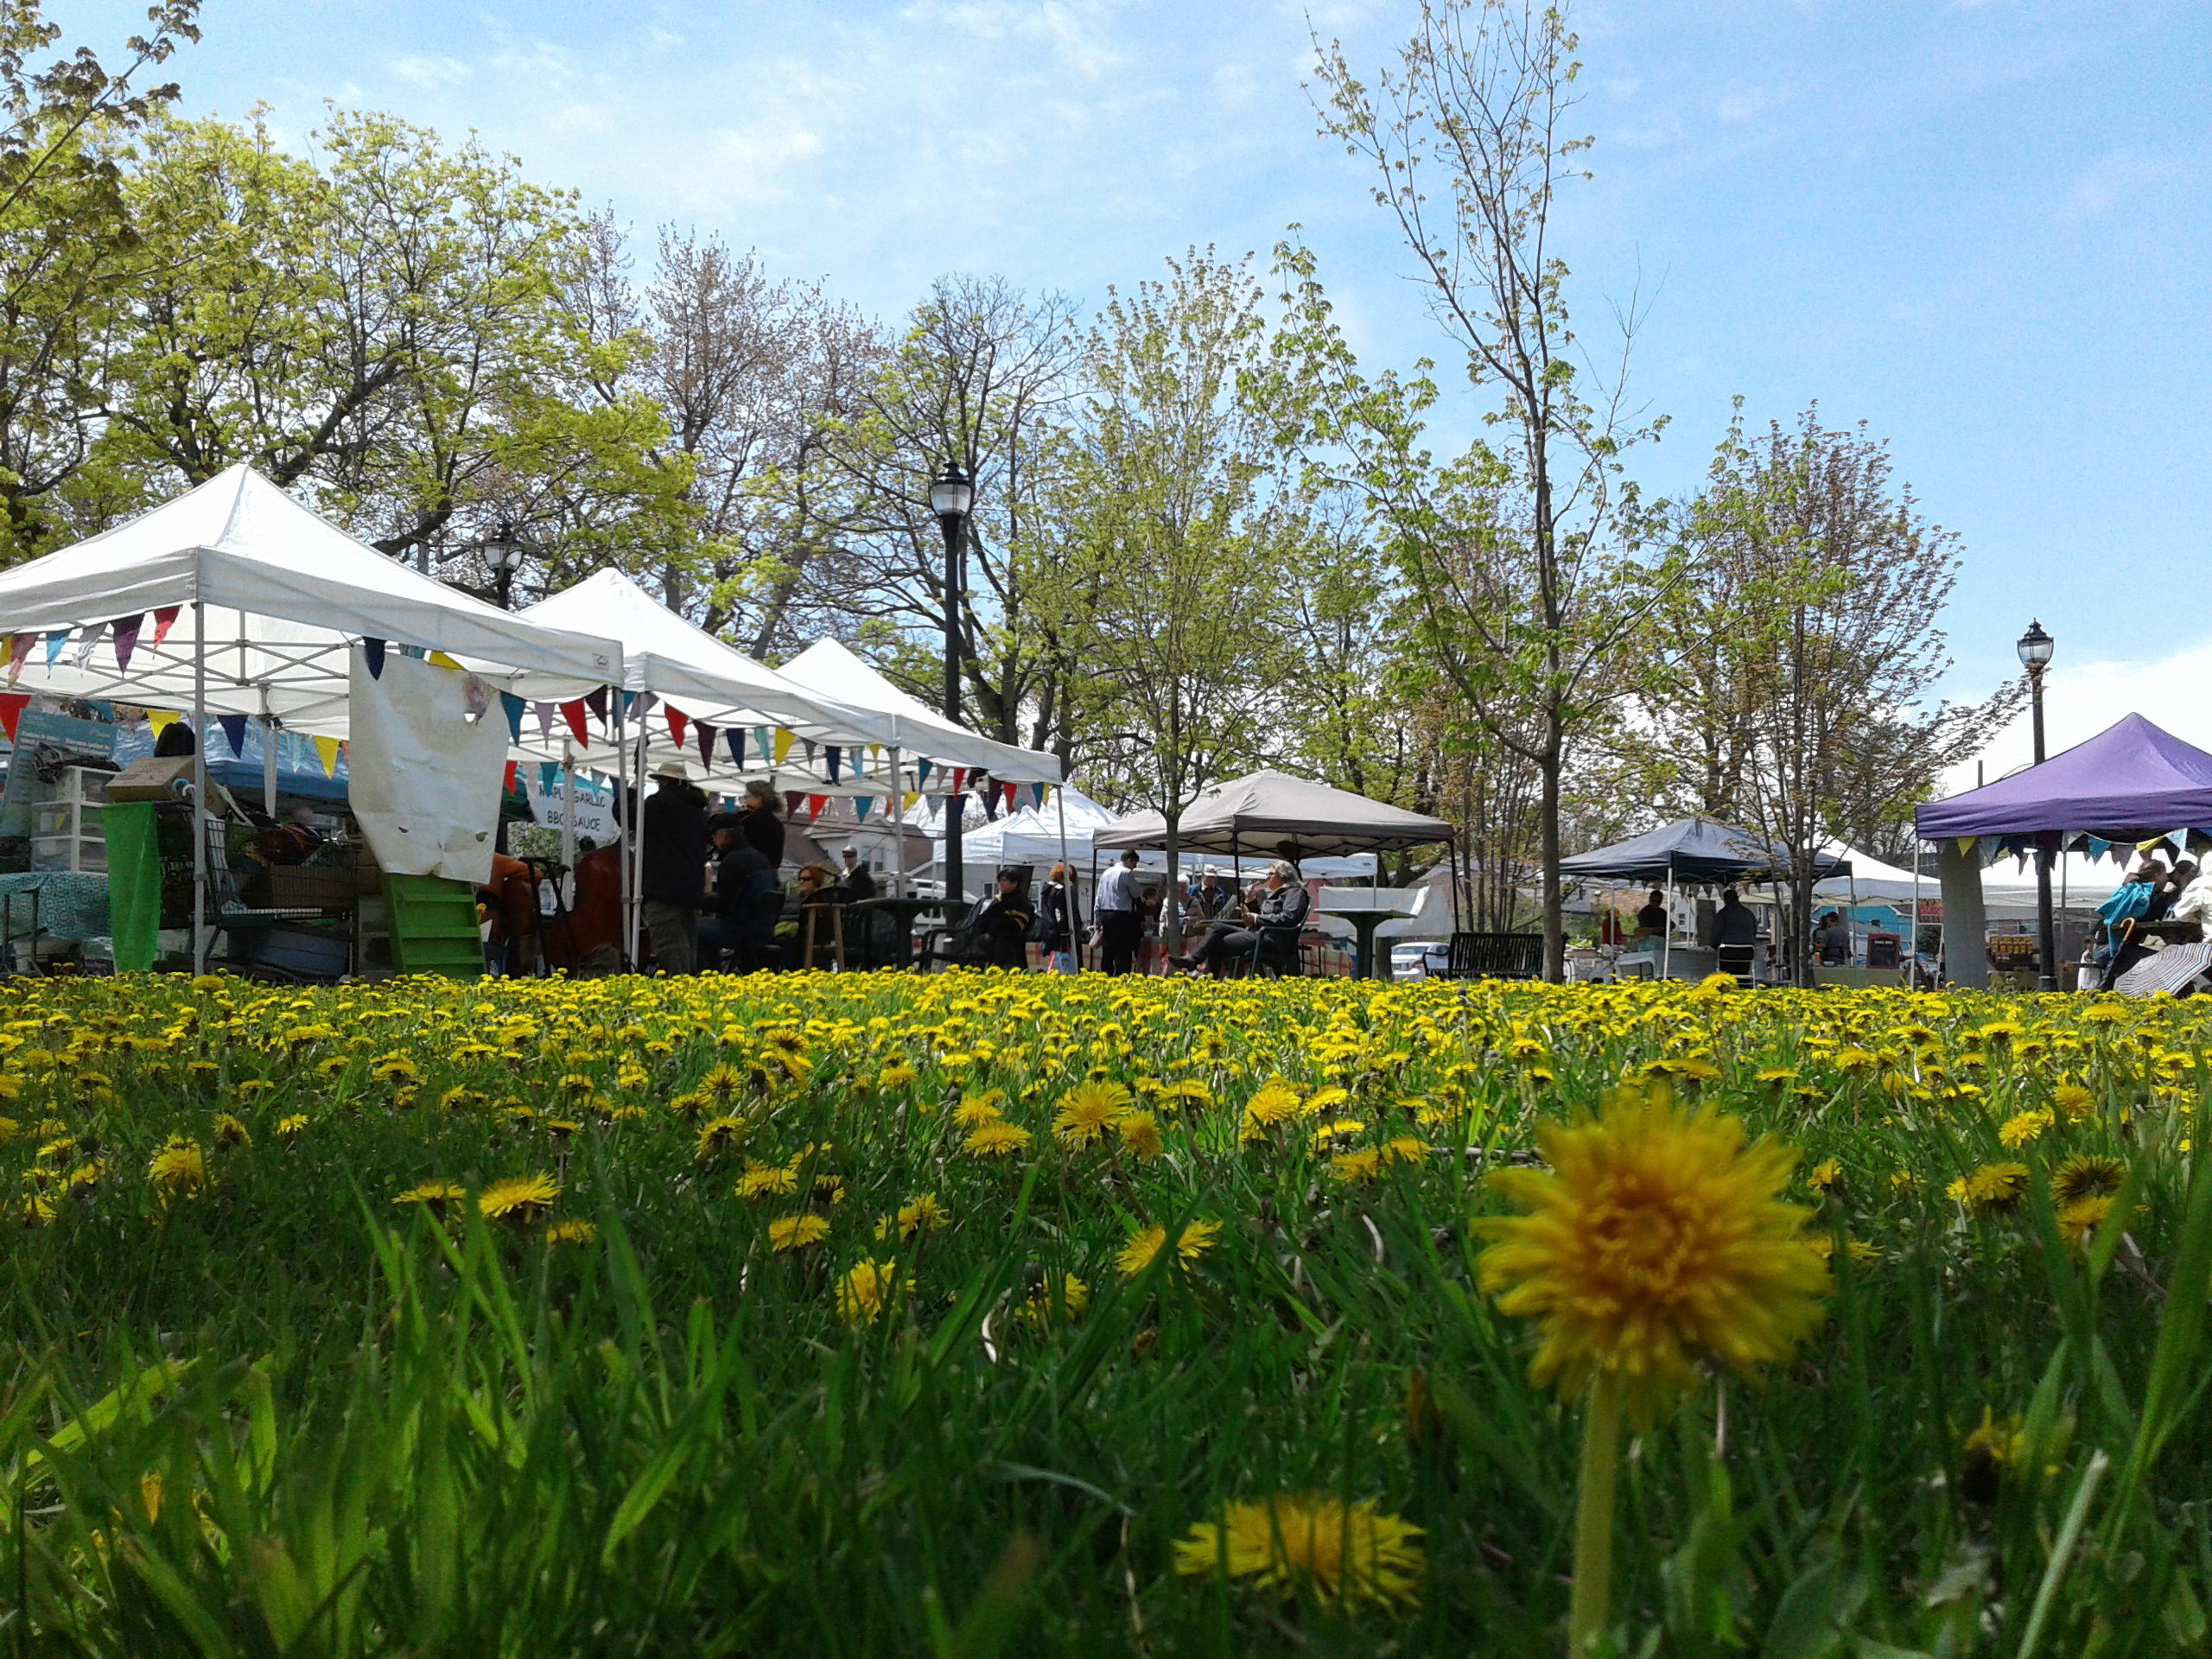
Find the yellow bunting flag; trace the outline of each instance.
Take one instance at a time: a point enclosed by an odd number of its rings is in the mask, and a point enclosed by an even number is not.
[[[148,723],[153,734],[157,739],[166,728],[181,717],[180,713],[156,709],[148,709],[147,714]]]
[[[1957,850],[1962,855],[1972,852],[1978,844],[1978,837],[1971,836],[1956,837]]]
[[[906,791],[902,798],[902,811],[910,811],[921,798],[919,791]]]
[[[772,753],[772,763],[778,766],[784,764],[795,741],[795,734],[787,728],[779,728],[775,730]]]
[[[454,659],[444,652],[438,651],[430,651],[426,658],[430,664],[444,669],[458,671],[461,665]]]
[[[340,750],[340,741],[330,737],[317,735],[313,738],[314,747],[327,777],[334,778],[336,764]]]

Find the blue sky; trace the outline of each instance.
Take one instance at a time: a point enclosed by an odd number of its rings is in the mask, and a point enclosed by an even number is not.
[[[1868,421],[1933,518],[1962,534],[1966,568],[1950,621],[1963,694],[2015,669],[2011,641],[2035,613],[2059,637],[2054,703],[2072,665],[2099,665],[2099,696],[2203,702],[2212,625],[2197,590],[2208,573],[2207,384],[2212,384],[2212,10],[2198,1],[1707,0],[1579,10],[1594,181],[1569,194],[1560,221],[1580,325],[1593,340],[1639,282],[1649,307],[1633,366],[1640,401],[1674,423],[1637,470],[1662,492],[1694,482],[1738,392],[1757,421],[1818,401],[1831,422]],[[647,232],[664,220],[712,230],[881,315],[899,313],[941,271],[984,270],[1094,302],[1191,243],[1266,253],[1293,219],[1303,224],[1363,357],[1379,365],[1440,350],[1360,172],[1315,132],[1305,92],[1308,8],[1261,0],[785,0],[785,3],[478,4],[392,0],[207,0],[205,42],[175,60],[191,110],[236,116],[263,102],[288,140],[305,137],[327,100],[387,109],[455,136],[468,129]],[[1371,66],[1402,30],[1411,0],[1314,0],[1313,22]],[[143,6],[57,4],[73,35],[105,41]]]

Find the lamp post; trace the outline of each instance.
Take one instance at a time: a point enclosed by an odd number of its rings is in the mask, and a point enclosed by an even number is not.
[[[944,716],[957,726],[960,718],[959,603],[962,540],[973,501],[973,484],[957,462],[948,459],[942,474],[930,483],[930,502],[944,537]],[[943,870],[943,892],[949,921],[954,913],[950,907],[964,898],[961,850],[965,794],[956,791],[948,802]]]
[[[2044,709],[2044,673],[2055,652],[2055,639],[2033,620],[2029,629],[2017,642],[2018,654],[2027,672],[2031,689],[2033,762],[2039,766],[2046,759]],[[2056,991],[2056,930],[2051,893],[2051,873],[2055,854],[2051,849],[2038,846],[2037,853],[2038,938],[2038,991]]]
[[[481,545],[493,577],[496,604],[502,609],[512,609],[512,585],[525,557],[525,546],[510,519],[500,518],[493,532]]]

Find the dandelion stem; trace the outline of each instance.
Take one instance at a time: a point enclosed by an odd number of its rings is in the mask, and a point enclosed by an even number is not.
[[[1612,1373],[1601,1370],[1593,1382],[1587,1399],[1580,1473],[1568,1649],[1570,1659],[1580,1659],[1608,1624],[1622,1405],[1620,1389]]]

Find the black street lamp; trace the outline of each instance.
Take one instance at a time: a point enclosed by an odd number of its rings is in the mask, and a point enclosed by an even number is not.
[[[496,604],[502,609],[512,609],[512,586],[527,554],[525,546],[510,519],[500,518],[493,534],[480,546],[493,574]]]
[[[962,541],[975,495],[971,481],[957,463],[949,458],[941,474],[931,481],[929,492],[931,510],[938,519],[944,542],[944,713],[948,721],[957,726],[960,716],[959,604]],[[964,898],[961,848],[966,794],[957,791],[949,800],[944,855],[943,888],[949,921],[955,916],[950,907]]]
[[[2018,654],[2028,674],[2031,692],[2033,763],[2039,766],[2046,760],[2044,708],[2044,673],[2055,652],[2055,639],[2041,627],[2039,620],[2031,620],[2030,628],[2017,642]],[[2037,854],[2039,970],[2037,989],[2044,992],[2056,991],[2056,929],[2051,895],[2051,874],[2055,855],[2054,849],[2039,846]]]

